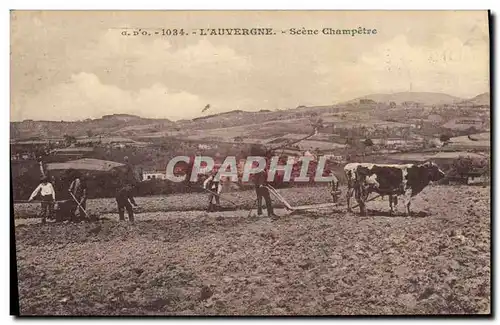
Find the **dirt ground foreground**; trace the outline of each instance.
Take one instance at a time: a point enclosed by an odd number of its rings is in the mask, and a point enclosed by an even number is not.
[[[135,224],[117,221],[117,215],[106,215],[106,219],[95,223],[67,224],[17,224],[16,229],[16,249],[18,264],[21,315],[282,315],[418,314],[473,314],[490,312],[490,188],[477,186],[433,186],[424,190],[412,204],[415,216],[387,216],[388,200],[368,202],[369,216],[360,218],[357,211],[348,214],[342,209],[290,214],[278,209],[281,218],[273,221],[266,217],[248,216],[248,210],[218,212],[188,211],[148,212],[138,214]],[[146,205],[147,198],[139,198],[140,205]]]

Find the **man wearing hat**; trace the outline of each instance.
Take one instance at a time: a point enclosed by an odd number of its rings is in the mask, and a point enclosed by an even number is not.
[[[270,218],[274,219],[279,218],[274,212],[270,195],[269,190],[267,186],[268,184],[267,179],[268,175],[268,171],[266,167],[266,169],[254,175],[253,179],[255,186],[257,198],[257,214],[262,216],[262,202],[264,198],[266,206],[267,213]]]
[[[42,223],[45,223],[47,217],[51,217],[53,213],[53,207],[55,200],[55,191],[52,184],[48,180],[47,176],[43,175],[41,178],[41,182],[31,195],[28,201],[32,201],[40,192],[41,198],[41,207]]]
[[[220,207],[220,197],[219,197],[222,190],[222,186],[220,180],[215,178],[216,174],[216,171],[212,171],[209,177],[205,180],[203,184],[203,188],[209,191],[210,191],[209,197],[209,201],[208,212],[211,212],[216,210],[216,209]],[[213,202],[215,198],[215,205]]]
[[[255,187],[257,199],[257,213],[259,216],[262,215],[262,201],[264,200],[266,205],[267,215],[272,219],[277,219],[278,217],[274,212],[271,198],[268,187],[267,188],[268,183],[267,179],[270,166],[270,161],[273,154],[272,150],[262,149],[257,148],[252,150],[252,155],[257,156],[263,156],[266,160],[266,165],[263,171],[255,174],[252,178]]]
[[[71,216],[72,220],[77,221],[76,216],[77,211],[79,211],[79,219],[81,220],[86,218],[86,213],[85,213],[87,197],[87,188],[86,184],[85,177],[76,170],[73,174],[73,180],[70,185],[69,190],[68,190],[72,195],[73,200],[77,200],[73,204],[73,208]]]
[[[126,209],[128,216],[130,222],[134,222],[134,217],[132,205],[136,207],[138,206],[133,197],[134,185],[132,182],[125,182],[119,189],[116,194],[116,199],[118,210],[119,218],[120,222],[126,220],[124,215]]]

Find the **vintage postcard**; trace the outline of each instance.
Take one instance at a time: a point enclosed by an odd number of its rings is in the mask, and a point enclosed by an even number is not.
[[[22,315],[124,316],[259,315],[491,315],[490,18],[488,11],[15,11],[11,12],[11,97],[10,122],[12,221],[18,295],[12,313]]]

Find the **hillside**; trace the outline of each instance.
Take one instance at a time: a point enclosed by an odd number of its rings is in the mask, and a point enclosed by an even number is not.
[[[464,100],[461,98],[442,93],[426,92],[398,92],[400,93],[386,94],[373,94],[361,97],[349,102],[355,102],[361,99],[368,99],[373,100],[376,102],[386,103],[395,102],[396,104],[400,104],[406,101],[410,101],[417,102],[421,103],[425,105],[436,105],[449,104],[462,101]]]
[[[272,121],[290,120],[307,115],[306,108],[300,110],[278,111],[259,111],[255,112],[236,110],[197,118],[188,121],[178,122],[178,127],[184,130],[204,130],[213,129],[230,128],[249,125],[260,124]]]
[[[94,135],[125,134],[129,131],[133,133],[139,130],[145,131],[149,130],[151,132],[155,130],[172,128],[176,124],[168,119],[155,119],[143,118],[138,116],[125,114],[115,114],[111,115],[106,115],[98,119],[89,119],[82,121],[66,122],[68,121],[42,121],[26,120],[19,122],[10,122],[10,134],[13,139],[34,137],[47,138],[62,137],[66,134],[76,136],[84,136],[90,133]]]
[[[240,135],[252,138],[260,138],[265,135],[270,137],[270,130],[277,131],[272,134],[280,137],[283,132],[287,133],[294,132],[302,133],[305,129],[310,129],[312,121],[320,118],[327,123],[334,123],[338,126],[345,124],[359,124],[363,122],[371,123],[373,119],[384,119],[380,114],[386,115],[390,101],[400,105],[404,102],[417,102],[428,106],[455,103],[466,103],[463,105],[489,105],[489,93],[485,93],[467,100],[441,93],[421,92],[403,92],[391,94],[373,94],[358,98],[342,104],[310,107],[302,106],[293,109],[269,111],[270,110],[250,111],[236,110],[203,116],[189,120],[181,120],[174,122],[167,119],[158,119],[144,118],[136,115],[120,114],[106,115],[98,119],[89,119],[82,121],[69,122],[61,121],[39,121],[27,120],[20,122],[10,122],[11,139],[42,138],[61,138],[65,135],[82,136],[95,135],[133,137],[162,137],[176,135],[183,137],[189,134],[193,135],[193,130],[209,130],[216,129],[217,133],[225,133],[224,129],[239,127],[246,130]],[[369,99],[379,103],[378,107],[383,109],[374,110],[373,105],[357,105],[361,99]],[[282,132],[278,130],[283,123],[288,124],[288,130]],[[266,125],[265,131],[258,127]],[[396,110],[402,110],[401,105]],[[390,114],[397,114],[394,110]],[[236,136],[231,133],[231,138]]]
[[[215,118],[225,117],[229,116],[233,116],[238,115],[245,114],[245,112],[241,110],[233,110],[231,111],[213,114],[208,115],[195,118],[192,119],[193,122],[207,120]]]
[[[461,102],[458,104],[467,105],[475,105],[479,106],[484,105],[490,105],[490,93],[488,92],[484,93],[483,93],[472,98]]]

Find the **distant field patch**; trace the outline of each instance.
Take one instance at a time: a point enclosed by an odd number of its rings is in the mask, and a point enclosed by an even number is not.
[[[449,147],[458,147],[466,149],[483,148],[490,148],[491,144],[490,133],[483,133],[475,134],[468,136],[463,136],[455,137],[450,139]]]
[[[467,156],[473,158],[484,158],[484,156],[478,154],[462,151],[456,152],[449,152],[427,153],[406,153],[389,155],[388,158],[392,160],[399,161],[408,161],[423,162],[429,160],[437,161],[439,160],[456,159],[463,156]]]

